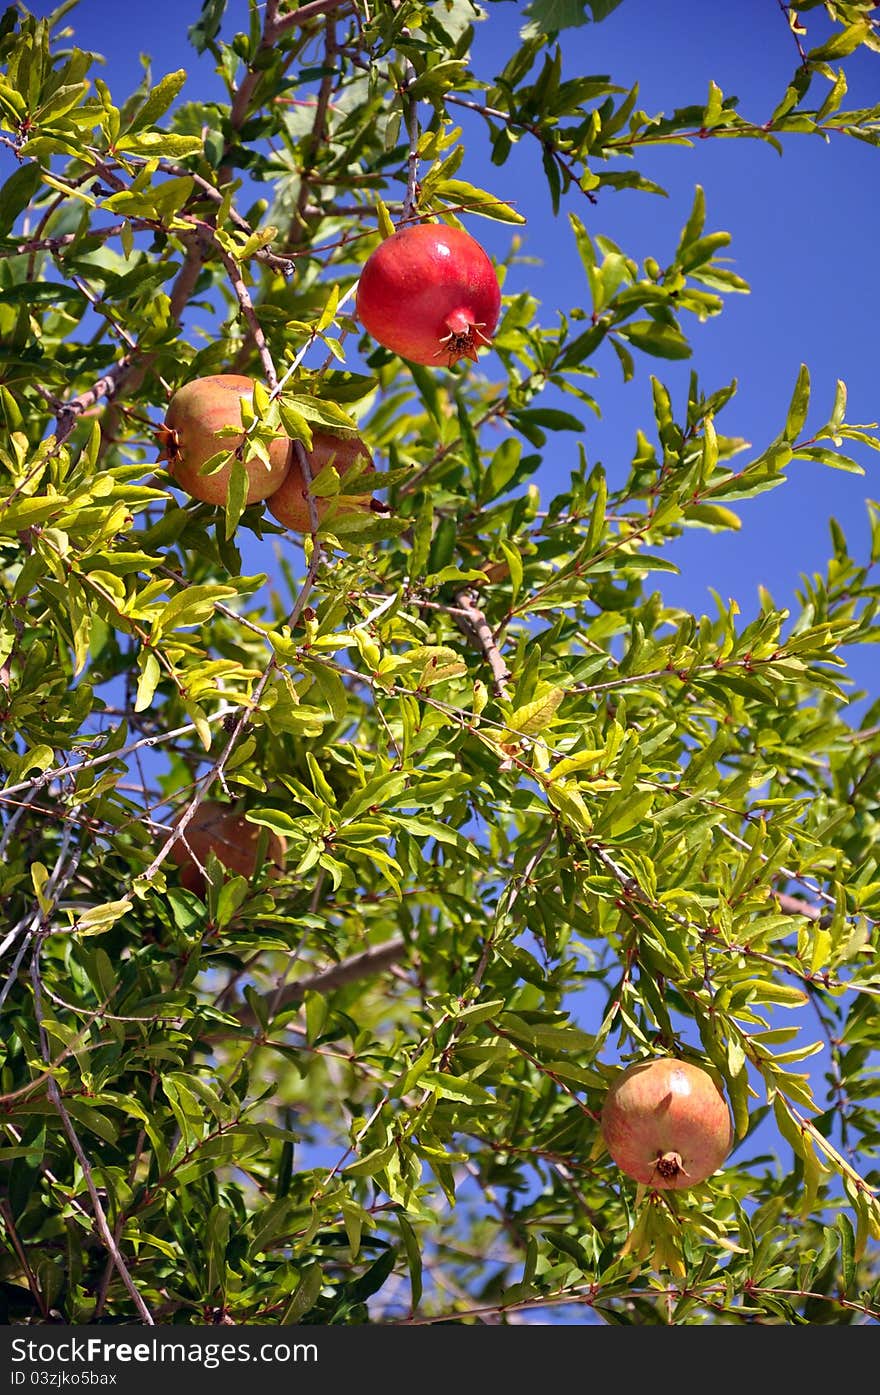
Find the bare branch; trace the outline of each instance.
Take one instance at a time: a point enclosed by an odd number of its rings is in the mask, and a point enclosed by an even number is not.
[[[151,1326],[155,1324],[151,1313],[135,1285],[124,1259],[110,1229],[88,1160],[62,1099],[56,1082],[50,1077],[47,1084],[48,1096],[59,1115],[62,1125],[82,1170],[91,1201],[99,1234],[112,1260],[144,1323]]]
[[[556,827],[554,823],[539,846],[528,861],[521,874],[508,883],[506,890],[500,901],[493,924],[485,940],[479,963],[471,981],[471,987],[479,988],[489,963],[496,937],[496,932],[502,916],[509,916],[526,885],[528,885],[535,870],[556,835]],[[463,1028],[460,1022],[454,1029],[449,1043],[448,1050]]]
[[[471,641],[475,643],[489,665],[493,676],[493,690],[496,697],[504,699],[508,697],[507,681],[510,676],[510,672],[502,657],[492,631],[482,610],[477,606],[475,592],[465,588],[456,594],[458,609],[451,613],[459,627]]]
[[[276,40],[293,28],[301,27],[317,17],[328,14],[339,9],[348,4],[350,0],[310,0],[308,3],[279,17],[272,26],[271,37],[272,41]]]
[[[301,159],[302,172],[296,211],[287,241],[295,243],[303,240],[307,227],[307,213],[312,184],[317,171],[314,166],[322,144],[326,142],[328,133],[327,120],[335,87],[337,74],[334,68],[334,62],[337,51],[335,19],[332,15],[326,20],[325,31],[324,56],[325,74],[321,81],[315,105],[315,114],[311,132]]]
[[[407,91],[406,99],[409,146],[407,165],[407,184],[402,213],[402,220],[407,220],[417,213],[419,186],[418,180],[419,166],[418,148],[420,132],[417,99],[409,94],[408,89],[416,81],[416,74],[411,62],[407,61],[405,69],[405,76]]]
[[[379,975],[392,965],[404,959],[407,952],[407,942],[398,935],[383,944],[353,955],[326,969],[314,973],[284,987],[279,995],[277,989],[262,998],[274,1013],[279,1013],[302,1000],[307,992],[327,993],[345,985]],[[257,1018],[249,1004],[244,1004],[236,1013],[239,1022],[245,1025],[256,1025]]]
[[[129,375],[133,361],[132,354],[128,352],[109,371],[95,382],[92,387],[62,405],[57,415],[57,428],[55,434],[55,450],[60,449],[69,437],[83,413],[103,397],[112,399],[120,389],[121,385]]]
[[[777,902],[781,911],[794,915],[800,914],[813,921],[817,921],[829,913],[820,907],[796,897],[779,892],[774,890],[771,894]]]
[[[74,776],[86,769],[93,768],[114,760],[123,758],[139,749],[145,749],[169,742],[180,736],[192,734],[196,729],[195,723],[188,723],[171,730],[144,737],[117,750],[71,764],[53,767],[34,779],[21,782],[5,788],[0,798],[0,803],[10,795],[24,791],[35,792],[56,779],[69,775]],[[230,713],[227,709],[210,715],[204,719],[209,723],[223,722]]]

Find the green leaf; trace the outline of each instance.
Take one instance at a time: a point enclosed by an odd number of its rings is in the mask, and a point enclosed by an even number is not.
[[[415,1313],[421,1299],[423,1289],[422,1280],[422,1259],[417,1236],[409,1222],[402,1213],[398,1213],[396,1219],[399,1232],[405,1248],[410,1277],[411,1297],[411,1311]]]
[[[511,224],[524,224],[526,220],[525,216],[517,211],[511,204],[463,180],[452,178],[438,181],[433,187],[432,193],[446,202],[462,207],[466,212],[504,223]]]
[[[345,1169],[345,1177],[371,1177],[384,1170],[396,1151],[396,1144],[392,1142],[384,1146],[373,1150],[362,1158],[348,1165]]]
[[[135,705],[135,711],[139,712],[147,709],[150,705],[161,676],[161,669],[156,655],[151,652],[142,652],[138,659],[141,664],[141,671],[137,686]]]
[[[840,452],[821,447],[815,446],[811,447],[795,448],[794,459],[813,461],[849,473],[863,475],[866,471],[858,462]]]
[[[237,594],[234,587],[219,584],[191,585],[179,592],[165,603],[154,625],[154,634],[159,630],[165,633],[187,626],[202,624],[214,614],[214,601],[225,600]]]
[[[187,76],[186,70],[181,68],[163,77],[156,87],[152,89],[141,107],[136,113],[128,128],[132,132],[139,131],[152,125],[169,107],[186,82]]]
[[[67,1098],[65,1102],[65,1107],[75,1122],[80,1124],[112,1146],[116,1144],[119,1136],[118,1131],[112,1121],[95,1109],[78,1099]]]
[[[590,18],[597,22],[603,20],[620,4],[622,0],[532,0],[523,12],[529,17],[529,22],[520,28],[520,37],[526,41],[545,36],[552,36],[567,28],[576,28],[590,22]],[[587,6],[591,13],[587,15]]]
[[[689,524],[695,522],[713,531],[726,530],[740,531],[742,524],[740,517],[731,510],[716,504],[699,503],[686,505],[685,518]]]
[[[331,431],[346,435],[357,434],[357,424],[339,404],[328,399],[285,392],[278,400],[282,423],[285,419],[282,408],[285,407],[310,423],[314,423]],[[306,441],[307,446],[311,447],[311,441]]]
[[[347,1285],[347,1296],[350,1302],[361,1303],[380,1290],[393,1270],[397,1259],[397,1251],[393,1248],[388,1250],[383,1254],[355,1281]]]
[[[187,36],[197,53],[201,54],[213,46],[220,29],[228,0],[202,0],[202,7],[199,19],[187,29]],[[297,1320],[285,1315],[284,1322],[291,1322]]]
[[[396,231],[394,223],[383,200],[378,195],[376,199],[378,220],[380,236],[384,240],[393,235]]]
[[[863,17],[834,34],[827,42],[807,52],[807,64],[825,63],[851,54],[870,37],[872,30],[871,18]]]
[[[810,374],[806,365],[802,364],[800,368],[797,381],[788,411],[784,432],[785,439],[793,443],[797,440],[806,420],[810,398]]]
[[[38,161],[28,161],[15,170],[0,188],[0,237],[7,236],[21,212],[26,208],[41,183],[41,170]]]
[[[698,184],[695,189],[694,200],[689,218],[682,231],[676,253],[676,260],[680,262],[682,257],[686,251],[701,235],[705,224],[706,208],[704,189]]]
[[[498,1108],[498,1103],[490,1093],[472,1081],[444,1072],[424,1071],[421,1076],[419,1083],[428,1089],[432,1089],[443,1098],[458,1102],[486,1108]]]
[[[243,462],[234,454],[231,458],[231,464],[224,515],[224,535],[227,540],[233,536],[246,506],[246,501],[249,482],[248,472]]]
[[[616,332],[636,347],[653,356],[674,360],[685,359],[691,356],[691,346],[680,331],[669,325],[662,325],[652,320],[643,320],[618,327]]]
[[[855,1236],[851,1221],[847,1215],[840,1213],[836,1218],[835,1223],[840,1234],[841,1242],[841,1264],[844,1289],[847,1293],[851,1291],[854,1283],[856,1274],[855,1265]]]
[[[526,704],[513,710],[507,720],[508,726],[512,734],[521,735],[535,735],[550,725],[565,695],[565,688],[550,687],[538,697]]]
[[[280,1322],[285,1326],[297,1324],[314,1306],[321,1292],[323,1285],[323,1272],[319,1264],[313,1263],[306,1266],[290,1302],[284,1312]]]
[[[176,160],[203,153],[203,143],[201,138],[154,131],[141,131],[121,136],[117,143],[117,151]]]
[[[322,664],[306,665],[307,671],[311,673],[323,699],[329,707],[335,720],[339,722],[344,721],[347,713],[348,699],[346,688],[338,673]]]
[[[121,899],[95,906],[84,912],[76,921],[73,927],[73,931],[86,935],[90,935],[102,933],[107,930],[130,909],[130,904],[127,900]]]
[[[43,282],[27,282],[5,288],[0,293],[0,304],[17,305],[22,304],[55,306],[59,302],[66,302],[74,308],[86,307],[86,298],[81,290],[75,286],[52,281]]]
[[[490,502],[506,491],[518,468],[522,449],[519,441],[509,436],[494,452],[479,491],[479,500],[482,505]]]

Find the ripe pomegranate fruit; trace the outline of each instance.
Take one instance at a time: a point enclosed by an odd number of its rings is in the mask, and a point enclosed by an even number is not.
[[[203,898],[207,886],[198,862],[204,868],[209,851],[213,851],[229,872],[251,879],[257,871],[257,857],[261,828],[247,821],[243,815],[235,813],[230,805],[215,801],[204,801],[198,808],[182,834],[169,851],[169,858],[180,867],[180,885]],[[279,835],[269,830],[266,858],[271,876],[278,876],[283,869],[286,851],[286,840]]]
[[[411,362],[434,367],[444,358],[450,368],[463,356],[476,362],[478,345],[490,343],[499,318],[501,299],[497,276],[491,260],[481,245],[465,231],[436,223],[421,223],[397,230],[376,248],[363,267],[358,286],[355,311],[368,333],[382,345]]]
[[[331,463],[342,477],[359,459],[367,462],[369,470],[373,469],[372,455],[359,437],[345,437],[314,429],[312,450],[306,452],[312,478],[316,477],[325,466]],[[276,519],[290,529],[302,532],[310,532],[312,527],[305,482],[295,450],[290,468],[284,480],[268,501],[267,507]],[[334,500],[324,497],[315,497],[319,524],[323,520],[332,502],[346,512],[370,507],[370,496],[345,495]]]
[[[731,1116],[723,1095],[708,1072],[686,1061],[670,1058],[658,1058],[629,1065],[617,1078],[607,1093],[601,1116],[601,1131],[607,1149],[620,1169],[635,1180],[657,1190],[685,1189],[706,1179],[722,1165],[730,1150],[733,1138]]]
[[[233,453],[242,447],[245,435],[220,437],[216,434],[222,427],[242,425],[240,399],[250,397],[255,383],[251,378],[236,374],[219,374],[193,379],[177,390],[170,401],[163,426],[158,431],[162,459],[167,460],[170,473],[177,484],[194,498],[215,505],[226,505],[232,461],[209,475],[199,474],[200,468],[207,459],[222,449]],[[247,504],[267,498],[280,486],[288,471],[290,440],[280,435],[269,447],[270,462],[268,466],[254,453],[244,453],[243,461],[248,477]]]

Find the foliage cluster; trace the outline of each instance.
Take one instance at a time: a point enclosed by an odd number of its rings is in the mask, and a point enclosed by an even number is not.
[[[719,88],[669,114],[651,115],[609,77],[567,72],[560,31],[605,18],[617,5],[535,0],[508,63],[492,77],[472,69],[474,27],[496,22],[494,0],[205,1],[190,34],[194,63],[215,63],[227,100],[188,100],[185,68],[144,82],[121,103],[71,37],[70,1],[45,18],[13,4],[0,19],[0,377],[0,811],[3,1301],[8,1322],[334,1323],[514,1320],[517,1313],[614,1323],[864,1323],[880,1316],[876,932],[880,698],[854,723],[843,650],[876,641],[880,508],[870,502],[871,556],[859,561],[834,521],[828,572],[804,579],[795,615],[764,594],[754,615],[722,603],[705,616],[668,606],[652,584],[684,529],[737,529],[739,502],[796,481],[798,460],[859,472],[879,438],[847,420],[845,386],[814,422],[806,366],[780,406],[779,435],[753,452],[735,433],[735,382],[704,387],[694,371],[685,402],[662,383],[663,362],[690,357],[689,329],[744,291],[698,189],[677,245],[639,263],[597,230],[606,196],[657,191],[634,163],[652,147],[710,139],[880,141],[880,108],[846,109],[846,61],[880,42],[874,5],[806,0],[779,8],[796,72],[772,113],[747,116]],[[503,288],[517,257],[519,212],[504,167],[515,142],[537,142],[559,236],[574,237],[584,272],[571,307],[547,324],[530,292],[507,293],[492,353],[449,370],[411,366],[365,338],[351,310],[359,267],[382,236],[412,218],[437,217],[478,235],[481,218],[510,225],[510,252],[497,266]],[[182,497],[156,459],[155,432],[174,389],[195,376],[230,371],[255,377],[249,436],[264,448],[280,429],[307,445],[315,427],[359,430],[375,457],[385,513],[330,511],[321,529],[297,540],[244,498],[240,471],[223,510]],[[598,1138],[597,1113],[620,1062],[669,1052],[712,1067],[730,1099],[738,1141],[724,1169],[674,1199],[637,1189],[613,1167]],[[283,878],[227,876],[212,856],[204,902],[178,884],[171,820],[208,798],[226,800],[288,841]],[[652,374],[654,420],[641,423],[629,467],[607,471],[586,455],[599,369]],[[566,489],[543,499],[535,480],[563,432],[584,441]],[[498,177],[489,191],[471,183],[461,119],[479,116]],[[356,489],[329,468],[312,485],[321,498]]]

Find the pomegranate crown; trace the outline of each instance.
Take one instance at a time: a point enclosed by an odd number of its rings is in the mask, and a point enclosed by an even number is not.
[[[482,332],[485,327],[485,322],[476,323],[471,317],[469,311],[462,308],[450,313],[446,318],[446,324],[449,328],[449,333],[441,337],[440,346],[434,357],[440,358],[446,355],[448,367],[453,367],[461,358],[465,358],[478,363],[478,344],[491,346],[491,339]]]

